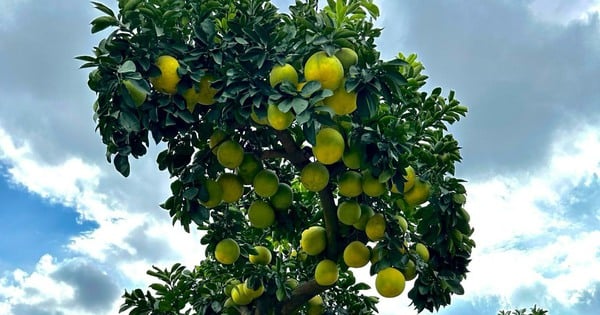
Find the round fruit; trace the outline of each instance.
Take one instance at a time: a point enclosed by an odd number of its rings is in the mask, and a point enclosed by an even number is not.
[[[321,296],[319,294],[308,300],[308,315],[320,315],[324,313],[324,309],[323,300]]]
[[[338,220],[342,223],[346,225],[352,225],[356,223],[360,219],[361,213],[361,208],[359,203],[353,200],[345,201],[340,203],[337,209],[337,214]]]
[[[316,143],[313,148],[313,152],[317,160],[323,164],[328,165],[332,164],[338,161],[342,158],[344,151],[345,146],[344,139],[340,132],[332,128],[327,127],[320,129],[316,136]]]
[[[275,194],[270,197],[270,202],[273,207],[277,210],[286,210],[292,205],[293,201],[293,192],[290,186],[284,183],[279,183],[278,188]]]
[[[214,97],[217,93],[219,91],[211,86],[211,85],[214,80],[212,76],[208,75],[203,77],[198,84],[197,88],[193,87],[186,90],[183,94],[183,96],[186,101],[186,105],[189,111],[193,113],[196,104],[207,105],[213,105],[216,101]]]
[[[404,275],[406,281],[408,281],[413,280],[416,276],[416,265],[413,261],[409,259],[403,271],[403,275]]]
[[[249,257],[249,261],[254,264],[268,265],[271,261],[272,260],[272,256],[271,251],[267,248],[263,246],[256,246],[253,248],[257,251],[257,255],[250,254]]]
[[[285,280],[284,285],[292,289],[293,289],[297,288],[299,284],[298,280],[297,280],[293,278],[289,278]]]
[[[268,227],[273,224],[275,219],[275,215],[274,211],[271,206],[267,203],[263,201],[259,200],[253,201],[248,210],[248,216],[251,226],[262,229]]]
[[[325,98],[323,101],[324,104],[332,109],[338,115],[344,115],[349,114],[353,112],[357,109],[357,93],[354,91],[349,93],[345,88],[345,81],[343,81],[339,88],[334,91],[332,96]]]
[[[385,193],[386,189],[386,184],[379,182],[379,179],[372,176],[371,172],[364,172],[362,179],[362,187],[364,194],[365,194],[371,197],[378,197]]]
[[[275,65],[272,69],[269,75],[269,82],[272,87],[274,87],[278,84],[284,81],[288,81],[295,85],[299,84],[298,83],[298,73],[292,65],[288,64],[282,65]]]
[[[260,161],[254,154],[250,153],[245,153],[242,162],[238,167],[237,172],[238,176],[241,178],[243,183],[247,185],[252,184],[255,177],[262,169],[262,165]]]
[[[328,286],[333,284],[337,281],[339,276],[339,272],[337,264],[333,261],[328,259],[324,259],[318,263],[315,269],[315,279],[317,283],[322,286]]]
[[[414,187],[404,194],[404,199],[409,206],[414,206],[419,205],[425,202],[429,199],[430,193],[430,184],[419,179],[415,181]]]
[[[221,143],[223,143],[227,136],[227,135],[224,131],[220,129],[216,129],[210,137],[209,140],[209,149],[210,147],[212,153],[216,155],[217,155],[218,147],[219,147]]]
[[[362,192],[362,175],[355,171],[348,171],[341,175],[338,181],[338,188],[340,196],[351,197],[355,197],[359,196]]]
[[[342,157],[343,162],[345,166],[351,169],[359,169],[361,168],[362,160],[362,156],[361,152],[358,147],[354,147],[352,148],[347,148],[344,153]]]
[[[323,190],[327,185],[329,181],[329,172],[326,167],[322,164],[318,162],[311,162],[302,169],[300,176],[300,180],[303,185],[306,189],[310,191],[317,192]]]
[[[248,285],[247,281],[246,280],[243,284],[243,287],[242,287],[246,295],[250,296],[252,298],[250,299],[255,299],[259,297],[263,294],[265,289],[263,285],[261,284],[258,288],[254,289],[250,288]]]
[[[244,289],[244,283],[240,283],[233,288],[231,292],[231,297],[233,301],[236,305],[247,305],[252,302],[253,299],[252,296],[247,293]]]
[[[227,283],[224,290],[225,295],[230,296],[231,296],[231,292],[232,290],[236,285],[241,283],[239,280],[235,279],[230,279]]]
[[[386,225],[384,216],[380,213],[376,213],[369,219],[367,223],[365,228],[365,232],[368,238],[372,241],[379,241],[384,239]]]
[[[139,107],[140,106],[145,102],[147,95],[147,93],[135,84],[130,80],[126,79],[127,80],[123,80],[123,84],[127,90],[133,101],[135,105]]]
[[[392,267],[388,267],[379,271],[377,274],[375,282],[376,290],[381,296],[390,298],[395,297],[399,295],[403,292],[405,285],[405,280],[403,274],[398,270]]]
[[[267,118],[269,125],[273,128],[277,130],[284,130],[290,127],[295,117],[294,113],[290,110],[284,113],[274,104],[269,104],[267,111]]]
[[[279,180],[276,173],[272,170],[264,169],[258,172],[255,176],[253,180],[253,186],[256,194],[262,197],[267,198],[273,196],[277,191],[279,186]]]
[[[265,116],[259,117],[257,113],[255,111],[253,106],[250,116],[253,121],[259,125],[269,125],[267,116]]]
[[[352,49],[350,48],[344,47],[340,49],[335,53],[335,57],[339,59],[342,64],[345,73],[349,71],[350,66],[355,65],[358,63],[358,56],[356,52]]]
[[[236,241],[230,238],[227,238],[220,241],[217,244],[215,248],[215,256],[216,260],[223,264],[227,265],[232,264],[239,258],[240,254],[240,248]]]
[[[226,140],[218,147],[217,152],[217,160],[222,166],[232,170],[238,167],[242,163],[244,156],[244,151],[242,146],[237,142],[230,140]]]
[[[430,257],[429,251],[425,245],[421,243],[417,243],[415,246],[415,250],[416,252],[421,258],[424,262],[428,262]]]
[[[177,59],[171,56],[167,55],[162,55],[157,58],[155,64],[160,70],[160,75],[150,78],[150,81],[155,89],[160,92],[167,94],[175,94],[177,91],[177,85],[180,80],[179,74],[176,72],[179,67],[179,63]]]
[[[349,244],[345,248],[343,253],[343,257],[345,264],[349,267],[359,268],[365,266],[369,262],[370,258],[370,251],[368,247],[363,243],[359,241],[354,241]]]
[[[364,231],[366,227],[368,220],[374,215],[374,211],[373,210],[370,206],[366,205],[361,205],[361,215],[358,221],[357,222],[353,224],[353,227],[359,230]]]
[[[332,90],[337,89],[340,85],[344,76],[344,71],[342,63],[334,56],[328,56],[325,51],[320,51],[313,54],[306,62],[304,66],[304,73],[306,81],[310,81],[315,80],[321,83],[322,88]]]
[[[309,255],[315,256],[319,254],[325,250],[327,241],[326,231],[324,227],[318,226],[312,226],[302,232],[301,237],[300,244],[303,250]]]
[[[400,227],[402,231],[402,232],[406,232],[408,229],[408,224],[407,220],[403,217],[399,215],[396,217],[398,224]]]
[[[213,208],[217,206],[221,203],[223,194],[223,192],[220,184],[214,180],[210,179],[208,179],[205,183],[205,187],[207,191],[208,196],[208,200],[200,202],[207,208]]]
[[[406,174],[404,175],[403,176],[405,180],[403,188],[403,192],[405,193],[412,189],[414,186],[416,180],[416,176],[414,168],[411,166],[409,166],[405,168],[405,170]],[[395,193],[399,193],[399,191],[395,183],[392,184],[391,192]]]
[[[222,200],[227,203],[235,202],[239,200],[243,194],[243,190],[244,190],[242,181],[239,176],[231,173],[222,173],[217,180],[221,188],[222,192]]]

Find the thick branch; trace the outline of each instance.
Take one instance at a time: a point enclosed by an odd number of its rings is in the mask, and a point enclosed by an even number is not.
[[[292,296],[288,300],[284,301],[279,314],[292,314],[296,310],[306,303],[308,300],[324,291],[330,287],[328,286],[322,286],[316,283],[315,279],[305,282],[300,285],[293,291]]]
[[[326,188],[319,192],[319,196],[320,198],[323,211],[323,216],[326,230],[327,234],[327,258],[328,258],[336,262],[338,254],[338,241],[337,236],[339,235],[338,230],[338,226],[337,211],[330,184]]]

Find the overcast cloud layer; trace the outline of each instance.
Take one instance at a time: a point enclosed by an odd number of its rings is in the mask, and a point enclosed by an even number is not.
[[[380,0],[382,36],[378,43],[385,58],[391,58],[398,52],[418,54],[431,79],[425,89],[440,86],[457,91],[457,97],[470,108],[469,116],[452,129],[463,147],[464,160],[458,174],[468,180],[469,202],[477,244],[470,273],[465,284],[466,294],[439,313],[452,315],[497,314],[497,309],[538,304],[551,310],[551,314],[580,315],[600,309],[600,179],[600,88],[600,21],[597,15],[586,13],[600,9],[599,0],[560,1],[556,0],[516,1],[489,0],[410,1]],[[158,149],[151,149],[146,159],[133,162],[131,176],[124,180],[104,158],[104,148],[94,129],[91,107],[95,96],[86,88],[87,71],[78,70],[79,63],[72,57],[89,53],[100,37],[89,35],[89,22],[97,14],[87,1],[55,1],[50,7],[29,0],[0,0],[0,59],[4,64],[0,76],[0,179],[55,204],[72,209],[81,222],[87,220],[96,224],[89,232],[74,234],[61,252],[49,252],[29,264],[34,268],[0,269],[0,315],[116,314],[123,289],[147,285],[145,271],[152,264],[167,266],[178,260],[192,266],[202,255],[198,233],[186,234],[171,227],[167,214],[158,207],[168,193],[168,177],[157,171],[153,160]],[[380,306],[381,314],[414,314],[406,297],[383,301]],[[291,1],[275,1],[283,8]]]

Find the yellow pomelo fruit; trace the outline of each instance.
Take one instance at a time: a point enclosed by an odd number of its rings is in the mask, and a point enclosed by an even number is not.
[[[243,190],[244,190],[242,181],[240,177],[234,174],[230,173],[222,173],[217,180],[217,181],[221,187],[222,192],[222,200],[227,203],[235,202],[239,200],[243,194]]]
[[[378,197],[386,192],[386,184],[379,182],[379,179],[372,176],[371,172],[364,172],[362,179],[362,185],[363,193],[371,197]]]
[[[288,64],[280,65],[278,64],[273,67],[269,75],[269,82],[272,87],[274,87],[278,84],[284,81],[288,81],[295,85],[299,84],[298,83],[298,73],[292,65]]]
[[[335,57],[339,59],[342,64],[343,68],[345,72],[348,72],[350,66],[355,65],[358,63],[358,56],[356,52],[352,49],[350,48],[344,47],[340,49],[335,53]]]
[[[365,228],[365,232],[368,238],[372,241],[379,241],[384,239],[386,224],[384,216],[380,213],[376,213],[369,219],[367,223]]]
[[[313,152],[316,159],[323,164],[328,165],[332,164],[340,160],[344,152],[345,146],[344,139],[340,132],[333,128],[326,127],[319,130],[316,136],[316,143],[313,148]]]
[[[300,180],[303,185],[306,189],[310,191],[317,192],[322,190],[326,187],[329,182],[329,172],[326,167],[322,164],[318,162],[311,162],[302,169],[300,176]]]
[[[244,156],[244,150],[242,146],[237,142],[230,140],[226,140],[218,147],[217,152],[217,160],[222,166],[232,170],[238,167],[242,163]]]
[[[209,140],[209,149],[210,147],[212,153],[216,155],[217,155],[217,150],[221,143],[223,143],[227,136],[227,135],[224,131],[220,129],[216,129],[210,137]]]
[[[351,197],[355,197],[359,196],[362,192],[362,175],[355,171],[347,171],[341,175],[338,181],[338,188],[340,196]]]
[[[270,202],[273,207],[277,210],[286,210],[292,205],[293,201],[293,192],[291,188],[288,184],[283,183],[279,183],[278,188],[275,194],[270,197]]]
[[[407,220],[403,217],[399,215],[396,216],[396,217],[398,224],[403,232],[407,232],[408,228],[408,224]]]
[[[230,296],[231,296],[231,292],[232,290],[236,285],[241,283],[239,280],[235,279],[232,279],[228,280],[224,290],[225,295]]]
[[[424,262],[428,262],[430,257],[429,252],[429,251],[425,245],[421,243],[417,243],[415,246],[415,251],[421,258]]]
[[[368,220],[374,215],[374,211],[373,210],[370,206],[366,205],[361,205],[361,215],[359,219],[356,223],[352,224],[354,225],[352,226],[358,230],[364,231],[366,227]]]
[[[405,278],[406,282],[407,281],[413,280],[416,276],[417,273],[416,268],[416,264],[410,259],[409,259],[406,264],[405,268],[403,270],[403,274]]]
[[[253,180],[253,186],[256,194],[262,197],[268,198],[274,195],[277,191],[279,187],[279,180],[277,174],[273,170],[261,169],[255,176]]]
[[[329,56],[322,50],[311,55],[304,65],[304,74],[306,81],[313,81],[311,80],[319,81],[323,89],[336,90],[340,85],[344,76],[344,70],[342,64],[339,59],[334,56]]]
[[[419,179],[417,179],[412,189],[411,189],[404,194],[403,198],[409,206],[414,206],[419,205],[425,202],[429,199],[430,193],[430,184]]]
[[[269,125],[273,128],[277,130],[284,130],[290,127],[295,117],[294,113],[291,110],[287,112],[282,112],[275,104],[269,104],[267,111],[267,118]]]
[[[223,264],[227,265],[232,264],[239,258],[240,254],[240,248],[236,241],[230,238],[227,238],[220,241],[217,244],[215,248],[215,256],[216,260]]]
[[[297,280],[293,278],[289,278],[285,280],[284,285],[292,289],[293,289],[297,288],[299,284],[298,280]]]
[[[376,289],[379,294],[384,297],[390,298],[395,297],[399,295],[403,292],[405,285],[405,279],[403,274],[398,270],[392,267],[388,267],[379,271],[377,274],[375,282]]]
[[[262,164],[258,158],[254,154],[250,153],[245,153],[241,164],[238,166],[237,171],[238,176],[242,179],[242,182],[246,185],[252,184],[255,177],[259,172],[263,169]]]
[[[402,175],[406,181],[404,183],[403,192],[405,193],[412,189],[414,186],[416,180],[416,176],[414,168],[411,166],[409,166],[405,168],[406,175]],[[391,188],[391,192],[395,193],[399,193],[399,191],[395,183],[393,183]]]
[[[308,300],[308,315],[321,315],[324,313],[324,309],[323,300],[321,296],[319,294]]]
[[[327,239],[326,232],[325,228],[320,226],[312,226],[302,232],[301,237],[300,244],[302,248],[308,255],[315,256],[319,254],[325,250],[326,246]]]
[[[236,305],[241,305],[239,306],[247,305],[252,302],[253,299],[252,296],[247,293],[244,289],[244,283],[240,283],[233,288],[231,292],[231,297],[233,301]]]
[[[333,261],[328,259],[324,259],[318,263],[315,269],[315,279],[317,283],[322,286],[328,286],[333,284],[337,281],[339,276],[339,272],[337,264]]]
[[[354,147],[352,148],[347,148],[344,153],[342,157],[343,162],[345,166],[351,169],[360,169],[363,161],[362,154],[358,147]]]
[[[162,55],[157,58],[155,65],[161,70],[161,74],[155,77],[151,77],[150,81],[155,89],[160,92],[167,94],[175,94],[177,91],[177,85],[180,80],[179,74],[176,72],[179,67],[179,63],[177,59],[172,56],[166,55]]]
[[[361,213],[361,208],[358,202],[352,200],[344,201],[340,203],[337,209],[337,214],[338,220],[342,223],[346,225],[352,225],[356,223],[360,219]]]
[[[263,201],[259,200],[254,200],[251,204],[248,210],[248,216],[251,226],[262,229],[266,228],[273,224],[275,220],[275,215],[274,211],[271,206],[267,203]]]
[[[211,86],[211,85],[214,80],[212,76],[208,75],[203,77],[198,84],[198,88],[190,88],[183,92],[183,96],[186,102],[186,106],[190,112],[193,112],[196,104],[207,105],[213,105],[216,101],[214,97],[217,93],[219,91]]]
[[[223,193],[222,189],[219,183],[214,180],[210,179],[208,179],[205,183],[205,187],[207,191],[208,195],[208,200],[200,202],[206,207],[209,208],[213,208],[217,206],[221,203],[222,199]]]
[[[267,265],[271,262],[272,258],[272,256],[271,252],[267,247],[261,246],[256,246],[253,248],[257,251],[257,255],[250,254],[249,256],[249,260],[252,264],[256,264]]]
[[[255,111],[253,106],[250,116],[253,121],[259,125],[267,125],[269,124],[267,116],[259,117],[257,113]]]
[[[359,241],[354,241],[349,244],[345,247],[343,254],[343,259],[346,265],[349,267],[359,268],[365,266],[369,262],[370,258],[370,251],[368,247],[363,243]]]
[[[131,97],[134,103],[137,107],[141,106],[145,101],[147,96],[147,93],[136,84],[130,80],[126,79],[127,80],[123,80],[123,84]]]
[[[246,280],[243,284],[243,289],[246,294],[247,295],[251,297],[251,299],[255,299],[259,297],[264,293],[265,289],[263,284],[261,284],[258,288],[254,289],[252,289],[248,284]]]
[[[346,91],[343,80],[339,88],[334,91],[332,96],[327,97],[323,101],[324,104],[332,109],[338,115],[344,115],[349,114],[353,112],[357,109],[357,94],[355,91],[351,92]]]

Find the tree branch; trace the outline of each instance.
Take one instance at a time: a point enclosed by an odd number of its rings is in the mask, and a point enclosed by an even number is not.
[[[308,281],[301,284],[294,290],[291,297],[287,300],[282,303],[281,312],[278,314],[291,314],[303,305],[310,299],[315,296],[323,292],[332,286],[322,286],[316,283],[315,279]]]

